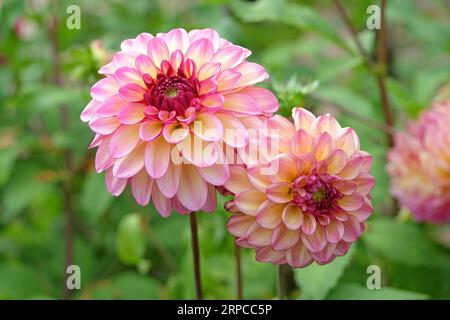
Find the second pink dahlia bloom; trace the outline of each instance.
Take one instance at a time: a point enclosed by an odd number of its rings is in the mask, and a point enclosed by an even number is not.
[[[187,31],[181,29],[174,29],[167,33],[160,33],[155,36],[144,32],[133,39],[125,40],[111,61],[98,71],[105,76],[91,88],[92,99],[83,111],[81,117],[96,134],[90,147],[98,147],[95,164],[98,172],[106,171],[106,184],[109,191],[117,197],[129,183],[136,201],[142,205],[147,205],[151,199],[161,215],[168,216],[173,209],[183,214],[198,210],[213,211],[216,205],[215,187],[223,184],[229,177],[228,164],[223,156],[224,148],[244,147],[248,140],[246,125],[256,117],[270,115],[278,109],[277,98],[267,90],[253,85],[268,78],[267,72],[258,64],[246,61],[250,51],[221,38],[216,31],[210,29]],[[236,133],[227,135],[227,130]]]
[[[450,222],[450,132],[449,128],[450,120],[450,100],[435,103],[432,108],[423,112],[418,121],[410,123],[406,131],[396,134],[395,145],[388,155],[388,171],[391,177],[391,190],[403,206],[410,210],[417,221],[428,221],[436,223]]]
[[[373,211],[370,199],[370,193],[374,185],[374,178],[369,174],[372,158],[368,153],[360,150],[359,140],[353,129],[341,127],[334,117],[328,114],[317,117],[303,108],[297,108],[292,111],[295,125],[278,116],[266,120],[267,128],[273,130],[279,127],[279,154],[271,160],[270,164],[278,163],[278,170],[268,174],[261,174],[268,165],[235,166],[231,168],[231,177],[224,187],[236,196],[227,205],[227,209],[235,214],[228,221],[228,230],[237,237],[236,243],[242,247],[256,248],[256,259],[261,262],[286,263],[293,267],[304,267],[315,261],[320,264],[325,264],[346,253],[351,245],[363,232],[366,221]]]

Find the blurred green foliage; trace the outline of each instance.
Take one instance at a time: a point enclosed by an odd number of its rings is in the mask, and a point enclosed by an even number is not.
[[[98,77],[96,71],[106,58],[109,50],[117,51],[121,41],[143,32],[157,33],[180,27],[187,29],[213,27],[224,37],[253,51],[250,60],[263,64],[272,77],[265,85],[276,92],[280,100],[280,113],[288,117],[293,106],[305,106],[317,113],[332,112],[343,125],[354,127],[359,134],[363,148],[374,155],[373,173],[377,182],[373,195],[375,213],[369,221],[365,235],[347,255],[326,266],[313,265],[305,269],[295,271],[296,297],[303,299],[403,299],[450,298],[450,257],[448,229],[415,223],[403,215],[393,218],[393,202],[389,195],[388,178],[385,171],[386,138],[372,122],[384,123],[376,83],[356,50],[355,45],[330,1],[245,0],[162,0],[148,1],[28,0],[24,1],[4,0],[0,4],[0,299],[57,299],[63,297],[66,276],[65,269],[66,214],[69,205],[75,217],[73,242],[75,263],[82,268],[82,289],[74,292],[73,299],[177,299],[195,297],[188,217],[174,214],[168,219],[161,218],[151,206],[143,208],[135,204],[128,191],[117,199],[107,193],[102,176],[93,171],[94,151],[86,149],[93,135],[79,119],[79,114],[89,100],[89,89]],[[388,0],[389,72],[388,88],[398,128],[402,128],[409,117],[415,117],[437,96],[448,92],[450,84],[450,9],[446,1]],[[225,230],[227,214],[222,208],[225,199],[220,198],[216,214],[199,216],[202,274],[206,298],[235,299],[235,274],[233,239]],[[253,251],[242,250],[245,298],[270,299],[275,297],[275,265],[255,263]],[[375,32],[366,28],[367,8],[374,0],[353,1],[343,0],[366,51],[375,52]],[[372,264],[379,265],[382,272],[382,290],[367,290],[367,267]],[[66,26],[66,7],[74,4],[81,8],[81,30],[69,30]]]

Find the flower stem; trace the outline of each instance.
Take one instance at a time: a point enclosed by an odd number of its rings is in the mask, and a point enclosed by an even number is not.
[[[289,297],[289,291],[288,287],[289,277],[289,273],[290,269],[288,265],[284,264],[277,266],[277,286],[278,296],[279,300],[287,300]]]
[[[234,244],[235,248],[235,252],[236,270],[236,275],[237,299],[242,301],[243,297],[243,292],[242,275],[241,260],[240,247],[236,244]]]
[[[196,295],[198,300],[203,300],[203,293],[201,281],[200,263],[198,238],[197,225],[196,212],[189,214],[190,218],[191,235],[192,243],[193,262],[194,266],[194,275],[196,290]]]

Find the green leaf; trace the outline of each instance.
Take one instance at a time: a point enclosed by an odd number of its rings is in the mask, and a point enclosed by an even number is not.
[[[131,265],[137,265],[142,259],[144,255],[146,246],[145,234],[143,229],[141,216],[138,214],[127,214],[121,221],[119,225],[118,230],[116,246],[116,250],[119,258],[123,263]]]
[[[94,220],[97,220],[110,206],[113,200],[113,198],[108,192],[105,186],[104,176],[95,172],[91,172],[86,179],[82,190],[80,203],[81,207],[88,215],[88,216]]]
[[[389,260],[409,266],[429,266],[431,267],[442,266],[442,264],[449,264],[449,259],[425,234],[420,225],[409,223],[403,223],[389,219],[381,218],[377,220],[371,221],[362,240],[372,249]]]
[[[373,117],[373,106],[370,100],[366,97],[348,88],[336,85],[331,86],[321,86],[317,91],[317,95],[327,101],[330,101],[337,104],[341,107],[354,113],[366,116],[367,117]]]
[[[41,293],[43,288],[38,280],[40,276],[33,269],[20,265],[0,265],[0,299],[25,299],[37,294]]]
[[[20,148],[14,146],[8,148],[0,149],[0,187],[2,187],[7,181],[12,173],[15,161],[20,152]]]
[[[323,266],[315,264],[315,263],[303,269],[298,269],[294,270],[296,280],[305,299],[322,299],[326,297],[330,290],[334,288],[337,284],[351,260],[355,249],[351,248],[346,256],[338,257],[332,262]]]
[[[333,290],[327,299],[336,300],[417,300],[428,299],[427,295],[420,293],[409,291],[388,287],[383,287],[380,289],[369,289],[366,287],[361,286],[357,284],[347,283],[342,283]]]
[[[312,9],[308,7],[292,3],[285,0],[261,0],[254,2],[246,2],[238,0],[231,1],[231,8],[236,15],[245,22],[252,23],[264,22],[269,21],[281,23],[303,30],[311,30],[317,32],[325,38],[337,44],[343,48],[348,50],[347,46],[336,31],[336,29],[332,26]]]
[[[147,276],[143,276],[130,272],[122,274],[110,282],[104,284],[104,281],[95,287],[92,293],[93,299],[127,299],[132,300],[155,299],[159,299],[158,289],[159,291],[159,285],[155,280],[150,278]]]

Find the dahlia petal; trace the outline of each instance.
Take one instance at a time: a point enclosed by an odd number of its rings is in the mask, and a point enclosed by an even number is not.
[[[208,110],[214,111],[219,109],[222,108],[223,105],[225,100],[223,96],[220,94],[211,94],[204,98],[203,98],[201,102],[203,106],[207,107]]]
[[[360,194],[365,196],[369,194],[372,190],[375,184],[375,180],[371,175],[367,174],[360,174],[356,179],[352,181],[355,182],[357,186],[357,190],[356,191]]]
[[[315,232],[317,225],[314,215],[308,213],[304,213],[301,227],[304,234],[309,235],[313,234]]]
[[[270,91],[264,88],[258,87],[246,87],[238,92],[242,94],[247,94],[257,101],[262,111],[266,113],[273,113],[277,111],[279,106],[278,100],[274,94]],[[220,80],[219,83],[220,88]]]
[[[344,241],[340,241],[336,246],[334,254],[337,256],[341,256],[345,255],[348,251],[350,247],[351,243],[348,243]]]
[[[269,77],[265,69],[261,65],[254,63],[245,61],[240,64],[233,69],[241,74],[241,78],[237,86],[240,87],[248,86],[257,83],[261,82],[265,80]]]
[[[248,114],[256,115],[261,113],[261,109],[257,101],[248,95],[244,94],[237,93],[233,93],[225,96],[225,100],[223,104],[223,108],[229,111]]]
[[[259,262],[269,262],[277,264],[280,260],[284,258],[284,252],[282,251],[276,251],[267,246],[268,247],[261,247],[256,250],[256,260]]]
[[[322,251],[326,246],[328,242],[325,233],[325,227],[324,227],[317,223],[315,231],[312,234],[308,235],[304,233],[301,236],[302,241],[303,243],[310,252],[315,253]]]
[[[347,159],[346,153],[342,150],[340,149],[335,149],[328,157],[326,161],[327,165],[327,173],[333,175],[338,173],[342,171],[346,165]]]
[[[278,169],[275,174],[270,176],[271,182],[292,182],[298,177],[298,173],[297,162],[293,157],[288,154],[281,154],[271,161],[272,163],[278,161]]]
[[[335,147],[333,139],[329,133],[328,132],[324,132],[314,138],[313,145],[313,150],[317,161],[321,161],[325,159],[334,151]]]
[[[297,230],[301,227],[303,217],[303,213],[301,209],[295,205],[291,204],[288,204],[284,209],[282,215],[282,219],[286,227],[291,230]]]
[[[208,192],[207,199],[204,205],[201,209],[202,211],[206,212],[210,212],[210,213],[214,212],[217,206],[216,188],[212,185],[208,185]]]
[[[354,179],[358,176],[359,176],[363,168],[364,163],[363,158],[359,156],[355,156],[355,157],[349,159],[346,164],[344,168],[341,172],[337,173],[339,174],[337,175],[343,179],[350,180]]]
[[[112,133],[120,126],[120,122],[114,117],[93,117],[89,123],[89,126],[95,133],[103,135],[107,135]]]
[[[298,170],[301,175],[305,175],[311,173],[314,168],[315,168],[316,164],[316,160],[314,156],[310,153],[303,154],[305,155],[300,156],[298,162],[297,161]]]
[[[344,231],[343,240],[347,242],[352,242],[356,241],[361,234],[363,230],[361,226],[361,224],[355,217],[351,216],[349,216],[349,218],[346,222],[342,223],[344,224]]]
[[[341,149],[345,151],[348,157],[352,156],[358,149],[359,151],[359,139],[355,132],[352,128],[344,128],[338,131],[335,139],[336,147],[336,148]]]
[[[176,144],[180,142],[184,139],[186,138],[189,133],[189,128],[185,125],[181,125],[177,123],[172,123],[174,124],[166,124],[164,127],[163,131],[163,135],[166,140],[167,141],[173,144]]]
[[[333,138],[341,128],[342,129],[340,125],[334,117],[329,114],[325,114],[320,116],[313,121],[311,125],[310,131],[313,136],[315,136],[325,132],[329,133]]]
[[[356,210],[350,211],[347,213],[355,217],[358,221],[363,222],[367,220],[369,218],[373,211],[373,208],[369,200],[367,199],[365,199],[365,201],[364,205],[360,208]]]
[[[325,227],[326,232],[326,236],[329,242],[332,243],[337,243],[342,240],[344,233],[344,227],[343,223],[340,222],[332,219],[329,224]]]
[[[91,119],[95,114],[99,108],[100,107],[100,103],[97,101],[93,99],[90,100],[90,101],[83,110],[80,116],[80,118],[83,122],[87,122],[91,120]]]
[[[224,185],[229,178],[230,176],[230,172],[228,164],[214,164],[214,165],[206,167],[197,168],[197,169],[199,173],[202,177],[204,179],[211,184],[215,186],[220,186]]]
[[[100,104],[98,107],[97,113],[101,116],[106,117],[114,116],[118,114],[119,112],[128,102],[124,100],[120,97],[121,96],[117,94],[111,96],[107,98],[102,102]]]
[[[234,202],[237,208],[242,212],[246,214],[256,216],[259,206],[267,199],[264,193],[252,188],[250,188],[240,193],[235,196]]]
[[[102,141],[102,142],[99,146],[96,153],[95,162],[95,167],[97,172],[99,173],[110,167],[114,162],[114,158],[110,155],[109,148],[111,137],[109,137]]]
[[[307,266],[313,262],[313,260],[310,255],[306,247],[299,241],[296,245],[285,251],[287,263],[291,266],[297,268],[302,268]]]
[[[152,178],[157,179],[161,178],[166,172],[168,168],[170,159],[171,151],[171,146],[163,137],[159,137],[159,138],[150,142],[146,143],[145,154],[145,167],[148,173]]]
[[[138,52],[130,51],[126,50],[128,51],[123,51],[116,53],[113,57],[113,58],[112,62],[115,69],[118,69],[122,67],[128,67],[133,68],[135,65],[135,61],[136,59],[139,54]]]
[[[268,175],[263,174],[262,168],[259,166],[255,166],[253,167],[248,167],[247,170],[247,176],[248,180],[251,184],[253,186],[257,189],[262,192],[266,192],[267,189],[271,184],[272,183]]]
[[[204,38],[192,41],[186,53],[186,59],[192,59],[195,63],[198,68],[202,67],[206,63],[210,62],[214,54],[214,50],[212,42],[208,39]]]
[[[91,89],[91,97],[96,100],[100,102],[104,101],[107,98],[112,95],[118,94],[117,93],[119,89],[119,85],[116,80],[112,77],[108,77],[100,80],[96,83],[95,83]]]
[[[256,224],[255,219],[254,217],[247,215],[241,214],[237,214],[239,215],[232,216],[229,220],[227,224],[228,231],[233,235],[237,237],[246,237],[248,233],[248,230],[251,229],[254,224]]]
[[[157,138],[161,133],[163,129],[163,124],[161,123],[162,122],[149,120],[149,121],[144,122],[140,125],[139,132],[139,136],[141,140],[146,141],[151,141]]]
[[[258,228],[249,235],[247,239],[248,243],[255,247],[266,246],[270,245],[271,243],[272,233],[272,229]]]
[[[122,42],[120,46],[121,50],[124,51],[128,51],[132,50],[132,45],[134,41],[134,39],[127,39],[123,41]]]
[[[120,158],[126,155],[133,150],[139,141],[139,125],[130,125],[128,126],[122,126],[115,131],[112,137],[111,142],[109,148],[111,155],[115,158]]]
[[[170,57],[170,64],[172,67],[175,73],[177,73],[178,72],[180,67],[183,63],[184,61],[184,56],[182,51],[178,49],[173,52],[172,53]]]
[[[213,63],[209,62],[204,64],[200,67],[198,74],[198,80],[201,81],[205,80],[215,75],[220,71],[221,67],[222,66],[218,63]]]
[[[176,145],[177,149],[181,152],[183,158],[189,163],[191,163],[198,167],[206,167],[212,165],[218,161],[219,157],[219,153],[223,153],[222,149],[219,148],[216,142],[210,142],[199,138],[194,134],[190,133],[185,139]]]
[[[164,40],[166,43],[169,50],[169,52],[173,52],[177,50],[181,50],[184,54],[189,46],[190,41],[187,33],[184,29],[180,28],[178,28],[170,31],[164,36]]]
[[[113,175],[119,178],[129,178],[133,176],[139,172],[144,166],[144,150],[145,148],[143,143],[128,154],[122,158],[116,160],[114,164],[113,171]]]
[[[153,186],[152,191],[152,200],[154,205],[156,209],[160,214],[161,216],[166,217],[170,216],[172,211],[171,204],[171,200],[166,197],[162,194],[157,186]]]
[[[98,73],[104,75],[113,75],[116,69],[114,66],[113,62],[111,61],[103,66],[99,69]]]
[[[118,196],[122,193],[125,188],[127,183],[127,179],[123,179],[115,177],[114,176],[111,169],[106,172],[105,179],[105,181],[108,192],[109,192],[114,196]]]
[[[142,206],[146,206],[149,203],[152,192],[153,180],[150,178],[145,170],[141,170],[140,172],[131,178],[131,188],[133,196],[138,204]]]
[[[221,123],[223,128],[223,139],[226,144],[236,148],[241,148],[248,144],[248,135],[247,130],[240,120],[232,115],[220,112],[215,114]]]
[[[152,59],[154,64],[157,68],[161,66],[161,62],[165,60],[169,60],[169,50],[164,40],[158,37],[155,37],[149,41],[147,50],[148,54],[148,56]]]
[[[309,132],[310,129],[312,124],[315,120],[316,118],[312,113],[305,109],[301,108],[294,108],[292,111],[292,116],[294,120],[294,123],[296,130],[303,129],[308,132]]]
[[[314,253],[311,253],[311,255],[317,263],[317,264],[322,265],[329,263],[335,259],[335,257],[333,254],[335,250],[337,244],[329,243],[322,251]]]
[[[196,30],[191,30],[188,34],[190,41],[191,44],[196,41],[200,39],[206,39],[210,41],[212,45],[213,49],[213,52],[217,50],[218,50],[220,42],[220,38],[218,33],[214,29],[208,28],[204,29]]]
[[[352,211],[360,209],[364,204],[364,197],[358,194],[354,194],[352,195],[344,196],[341,198],[337,200],[337,204],[343,209],[347,211]]]
[[[300,156],[311,151],[312,145],[313,140],[309,133],[303,129],[301,129],[296,132],[291,141],[290,145],[290,149],[291,153],[297,156]]]
[[[153,38],[153,37],[154,36],[149,33],[140,33],[133,42],[132,47],[131,49],[138,52],[143,54],[147,54],[147,49],[149,41]]]
[[[214,78],[210,78],[206,80],[205,80],[200,83],[200,88],[198,93],[201,97],[202,96],[213,94],[216,92],[217,92],[218,83],[217,82]],[[223,102],[222,100],[222,104],[221,102],[220,107],[222,106]]]
[[[89,149],[98,147],[106,138],[106,136],[98,135],[100,134],[95,134],[94,138],[93,139],[89,145]]]
[[[138,55],[135,61],[135,65],[138,71],[142,74],[146,74],[150,75],[151,78],[155,79],[158,73],[158,69],[155,65],[152,59],[146,55]]]
[[[167,170],[163,176],[156,180],[156,182],[160,191],[165,197],[170,198],[174,197],[177,192],[181,175],[182,165],[176,164],[171,161],[169,161]]]
[[[245,59],[244,55],[244,51],[241,47],[234,45],[222,47],[215,53],[211,61],[213,62],[220,63],[224,69],[233,68],[239,64]]]
[[[219,118],[212,114],[208,113],[198,113],[195,121],[191,124],[191,128],[195,135],[204,140],[209,141],[218,141],[222,139],[223,133],[223,127],[221,122]]]
[[[144,96],[145,90],[143,87],[135,83],[129,83],[120,87],[119,92],[120,96],[124,99],[131,102],[135,102],[142,101]]]
[[[243,167],[239,166],[232,166],[229,168],[230,174],[230,176],[228,180],[224,185],[225,188],[234,194],[235,194],[239,193],[248,188],[250,188],[250,185],[248,180],[246,171]]]
[[[217,91],[222,92],[231,90],[235,88],[239,82],[241,78],[241,74],[238,72],[232,69],[225,69],[219,73],[216,80],[217,82]]]
[[[269,200],[265,200],[260,206],[257,211],[256,219],[259,225],[265,228],[273,229],[281,223],[282,219],[282,215],[283,209],[285,205],[281,204],[275,203]]]
[[[120,111],[117,116],[117,118],[122,124],[126,124],[128,125],[137,123],[144,119],[145,116],[144,111],[144,107],[142,104],[134,103],[129,103],[123,107]]]
[[[200,176],[196,169],[193,165],[183,165],[182,171],[180,179],[179,186],[177,193],[177,196],[183,206],[192,211],[197,211],[202,208],[205,204],[207,199],[208,191],[207,184],[205,180]]]
[[[186,215],[191,213],[191,211],[183,206],[180,202],[176,196],[172,198],[171,199],[171,206],[172,210],[182,215]]]
[[[267,197],[274,202],[281,203],[285,203],[291,201],[292,201],[292,188],[291,184],[284,182],[278,182],[280,183],[275,183],[271,185],[267,188],[265,194],[266,192]]]
[[[123,86],[130,83],[135,83],[142,86],[144,85],[144,82],[141,75],[136,69],[127,67],[122,67],[118,69],[117,69],[114,75],[114,77],[118,83],[122,86]]]
[[[289,248],[293,246],[299,241],[300,237],[300,233],[296,230],[291,230],[287,228],[282,224],[280,224],[273,230],[272,237],[272,248],[275,250],[284,250]]]
[[[354,182],[346,180],[336,180],[332,182],[332,185],[342,194],[348,196],[352,195],[356,192],[357,188],[357,186]]]

